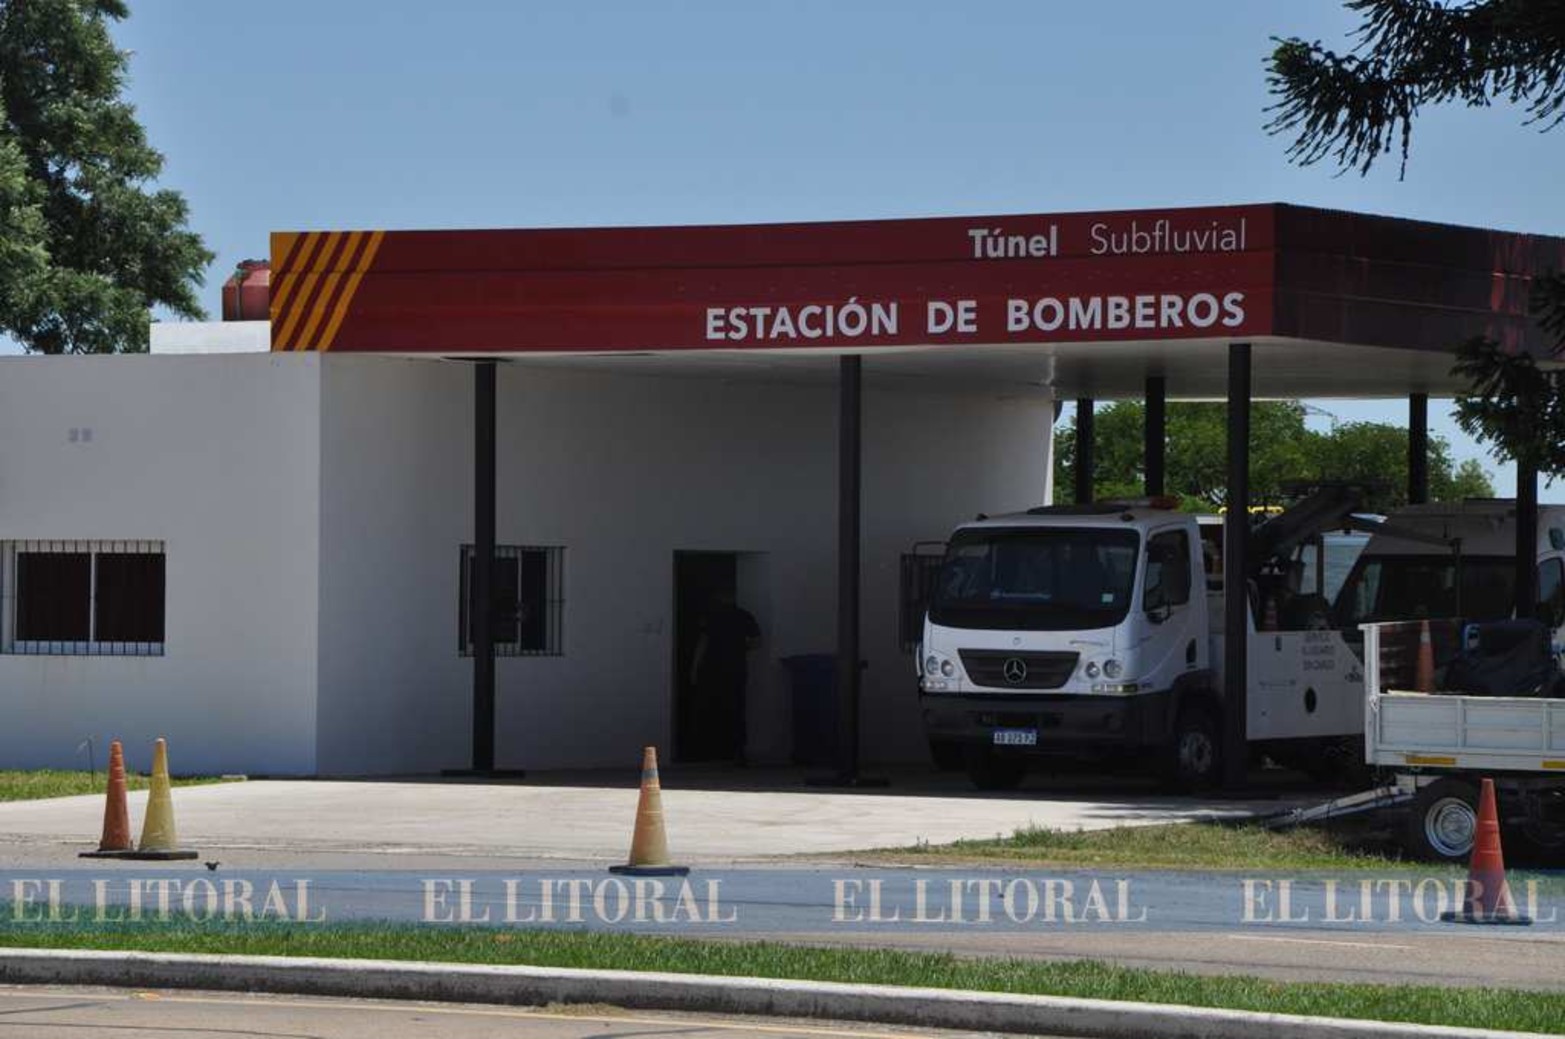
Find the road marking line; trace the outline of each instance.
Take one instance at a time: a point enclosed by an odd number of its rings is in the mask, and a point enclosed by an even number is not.
[[[1267,941],[1285,943],[1339,946],[1391,950],[1411,950],[1416,947],[1382,943],[1359,942],[1331,939],[1316,939],[1276,936],[1229,934],[1229,938],[1239,940]]]
[[[756,1024],[746,1021],[679,1016],[659,1018],[517,1009],[487,1008],[480,1005],[432,1006],[423,1001],[349,997],[323,997],[313,1000],[238,997],[234,998],[170,995],[138,991],[131,993],[105,993],[98,998],[123,1001],[158,1000],[165,1002],[205,1005],[271,1006],[292,1009],[356,1009],[351,1004],[373,1003],[382,1009],[435,1014],[509,1018],[533,1018],[546,1020],[665,1025],[672,1019],[693,1026],[787,1035],[802,1035],[859,1039],[928,1039],[921,1034],[798,1026]],[[37,999],[40,993],[0,989],[0,998]],[[42,986],[42,991],[60,991],[58,986]]]

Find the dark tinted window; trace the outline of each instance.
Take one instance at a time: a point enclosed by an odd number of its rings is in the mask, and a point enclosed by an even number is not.
[[[90,552],[20,552],[16,553],[16,616],[15,639],[21,642],[87,642],[91,639],[92,557]]]
[[[1191,582],[1189,540],[1187,532],[1180,530],[1156,534],[1148,542],[1148,571],[1144,582],[1145,598],[1153,601],[1146,604],[1147,609],[1157,606],[1180,606],[1189,602]]]
[[[1565,614],[1565,566],[1559,558],[1551,558],[1540,563],[1538,569],[1538,598],[1539,608],[1538,617],[1557,625]]]
[[[1114,626],[1128,613],[1140,539],[1134,530],[1082,528],[1062,529],[971,531],[956,535],[938,576],[930,609],[932,623],[950,627],[1037,630],[1067,630]]]
[[[1347,629],[1362,623],[1427,618],[1460,618],[1477,621],[1503,619],[1512,616],[1514,604],[1514,563],[1508,558],[1464,557],[1460,564],[1461,580],[1457,587],[1457,564],[1451,556],[1361,556],[1339,594],[1336,606],[1339,625]]]
[[[161,554],[102,552],[96,556],[95,636],[98,642],[129,642],[162,643],[164,637],[165,557]]]
[[[492,583],[492,614],[495,648],[497,655],[559,655],[562,651],[561,625],[563,608],[562,547],[496,546]],[[472,634],[470,626],[472,546],[464,544],[461,553],[458,611],[459,627],[459,652],[464,655],[472,654]]]

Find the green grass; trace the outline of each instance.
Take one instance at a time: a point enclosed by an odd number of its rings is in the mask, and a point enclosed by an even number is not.
[[[883,861],[920,861],[935,864],[977,864],[1180,869],[1381,869],[1399,862],[1398,854],[1388,843],[1375,840],[1358,830],[1301,828],[1275,832],[1258,825],[1226,825],[1198,823],[1125,827],[1092,831],[1072,831],[1035,827],[1019,829],[1012,836],[869,852],[862,857]]]
[[[961,957],[950,954],[703,940],[626,934],[375,925],[302,925],[279,923],[176,923],[33,925],[0,922],[0,945],[37,947],[329,957],[661,971],[899,985],[1141,1001],[1273,1012],[1556,1033],[1565,1027],[1565,993],[1509,991],[1489,988],[1279,982],[1252,977],[1212,976],[1122,967],[1095,961],[1050,962],[1037,960]]]
[[[0,770],[0,802],[49,798],[89,794],[104,794],[108,777],[104,772],[91,773],[83,771],[41,769],[43,770]],[[174,786],[197,785],[229,781],[238,777],[196,777],[192,778],[177,778],[172,781]],[[132,774],[127,776],[128,790],[146,789],[148,782],[146,777]]]

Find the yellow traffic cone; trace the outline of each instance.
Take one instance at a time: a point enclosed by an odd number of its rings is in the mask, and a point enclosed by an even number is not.
[[[689,873],[688,867],[671,865],[669,860],[661,800],[661,791],[655,747],[647,746],[644,751],[640,791],[628,864],[611,867],[611,872],[642,876],[681,876]]]
[[[120,857],[149,860],[181,860],[198,858],[198,851],[179,849],[174,819],[167,759],[167,743],[162,737],[155,740],[153,763],[146,813],[141,839],[135,852],[125,854]]]

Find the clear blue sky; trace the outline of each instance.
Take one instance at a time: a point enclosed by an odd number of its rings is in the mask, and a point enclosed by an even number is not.
[[[602,225],[872,218],[1284,201],[1526,231],[1565,234],[1559,187],[1565,128],[1542,136],[1513,108],[1430,110],[1417,125],[1405,181],[1392,161],[1367,177],[1288,166],[1282,140],[1266,136],[1264,61],[1272,34],[1340,43],[1352,22],[1337,0],[1269,4],[1253,0],[958,2],[553,2],[270,0],[263,4],[131,0],[132,14],[117,36],[133,52],[130,91],[154,144],[169,157],[163,182],[187,194],[194,226],[217,254],[203,298],[215,313],[220,282],[238,259],[266,255],[268,231],[286,228]],[[1343,419],[1406,420],[1405,403],[1314,402]],[[1481,454],[1447,419],[1443,402],[1430,409],[1460,458]],[[1497,485],[1511,493],[1510,473],[1495,471]]]

